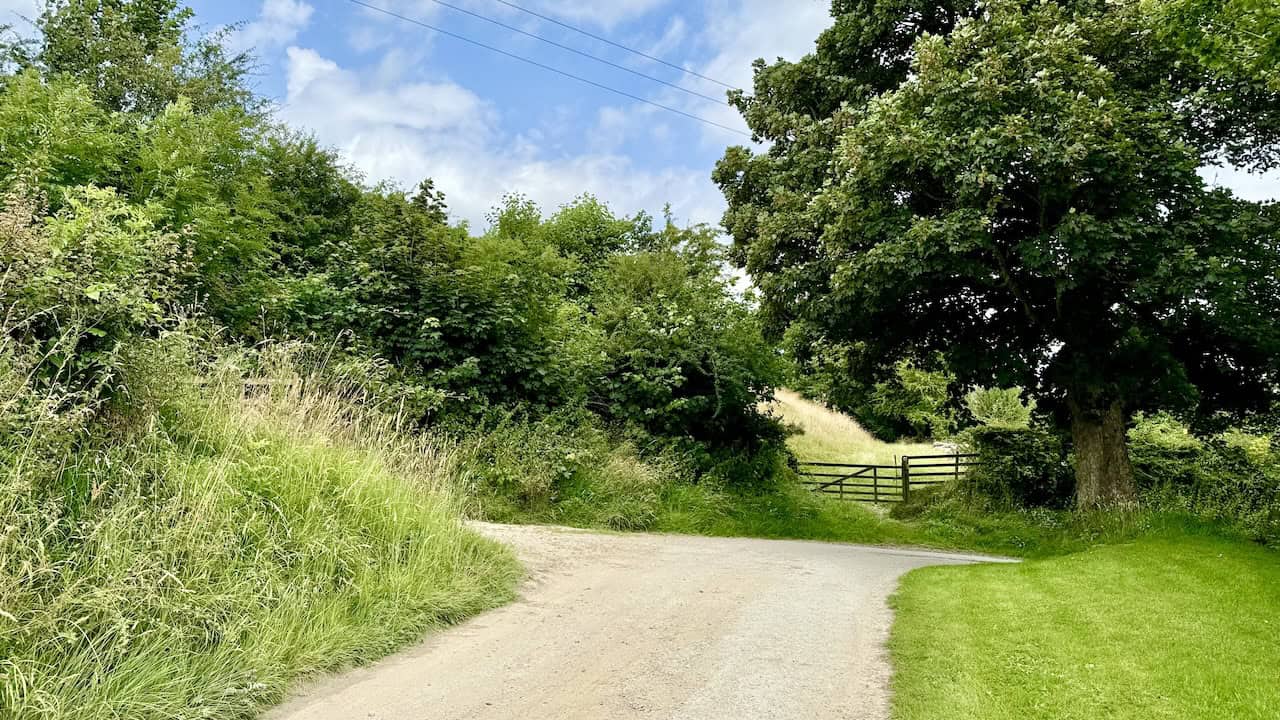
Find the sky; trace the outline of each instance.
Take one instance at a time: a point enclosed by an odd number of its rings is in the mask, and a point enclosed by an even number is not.
[[[389,180],[409,188],[428,176],[445,192],[453,216],[483,228],[486,214],[506,193],[523,192],[548,212],[584,193],[594,194],[622,214],[643,210],[658,215],[668,203],[680,223],[719,221],[725,203],[709,175],[727,146],[750,139],[548,71],[342,0],[194,0],[198,21],[206,27],[243,22],[231,43],[254,51],[261,64],[258,90],[280,102],[279,118],[337,149],[371,182]],[[754,58],[798,58],[811,50],[820,31],[830,24],[828,0],[701,0],[516,0],[517,4],[736,87],[750,86]],[[703,99],[551,46],[427,0],[365,0],[376,5],[642,98],[745,131],[741,117],[723,102],[726,88],[512,9],[496,0],[448,0],[452,4],[713,98]]]
[[[278,118],[335,149],[371,183],[388,181],[409,189],[428,176],[445,192],[453,217],[483,229],[488,211],[507,193],[524,193],[549,212],[583,193],[591,193],[625,215],[642,210],[658,216],[668,204],[679,223],[718,223],[725,204],[709,175],[728,145],[750,143],[749,138],[640,102],[639,97],[745,132],[741,117],[721,101],[726,88],[521,12],[497,0],[446,0],[451,4],[710,97],[698,97],[501,28],[431,0],[361,0],[369,4],[499,48],[634,96],[625,97],[343,0],[188,0],[203,31],[235,25],[230,44],[257,56],[256,90],[276,101]],[[512,0],[516,4],[735,87],[750,87],[753,59],[798,58],[811,51],[820,32],[831,24],[828,0]],[[1251,199],[1280,198],[1280,174],[1251,175],[1228,168],[1205,168],[1202,175]],[[0,21],[23,25],[18,15],[33,16],[37,0],[0,0]]]

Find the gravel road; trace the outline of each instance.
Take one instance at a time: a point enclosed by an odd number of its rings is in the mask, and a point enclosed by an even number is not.
[[[530,573],[520,601],[428,638],[421,644],[371,666],[315,683],[267,716],[273,720],[568,720],[650,718],[666,720],[835,719],[871,720],[887,717],[889,669],[884,648],[891,617],[886,601],[901,574],[915,567],[985,560],[971,556],[811,542],[644,535],[605,535],[557,528],[477,525],[478,530],[514,545]]]

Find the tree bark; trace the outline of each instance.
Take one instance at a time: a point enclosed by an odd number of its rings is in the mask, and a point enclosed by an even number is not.
[[[1089,402],[1075,392],[1068,395],[1075,458],[1076,500],[1078,508],[1087,509],[1136,503],[1137,496],[1132,467],[1128,456],[1125,415],[1122,404],[1115,400],[1107,402]]]

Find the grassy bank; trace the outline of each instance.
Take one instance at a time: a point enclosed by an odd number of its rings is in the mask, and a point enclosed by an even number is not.
[[[1270,719],[1280,707],[1280,686],[1273,677],[1280,662],[1280,554],[1256,545],[1185,532],[1159,535],[1066,556],[1012,566],[933,567],[912,572],[904,580],[894,603],[898,614],[890,645],[894,663],[894,717],[900,720],[1038,718],[1057,720],[1103,718]]]
[[[3,466],[7,527],[0,548],[0,717],[16,720],[252,717],[301,676],[377,658],[434,627],[458,620],[509,599],[519,570],[509,551],[463,528],[450,481],[453,459],[449,451],[404,438],[385,423],[361,419],[340,403],[322,399],[260,398],[250,402],[181,402],[123,444],[78,453],[56,488],[23,472],[19,457]]]

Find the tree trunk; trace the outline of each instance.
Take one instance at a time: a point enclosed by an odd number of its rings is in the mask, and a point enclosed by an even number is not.
[[[1125,415],[1120,401],[1091,403],[1076,393],[1070,393],[1068,399],[1072,422],[1072,433],[1075,457],[1076,495],[1077,507],[1085,509],[1136,503],[1137,496],[1132,467],[1128,456]]]

